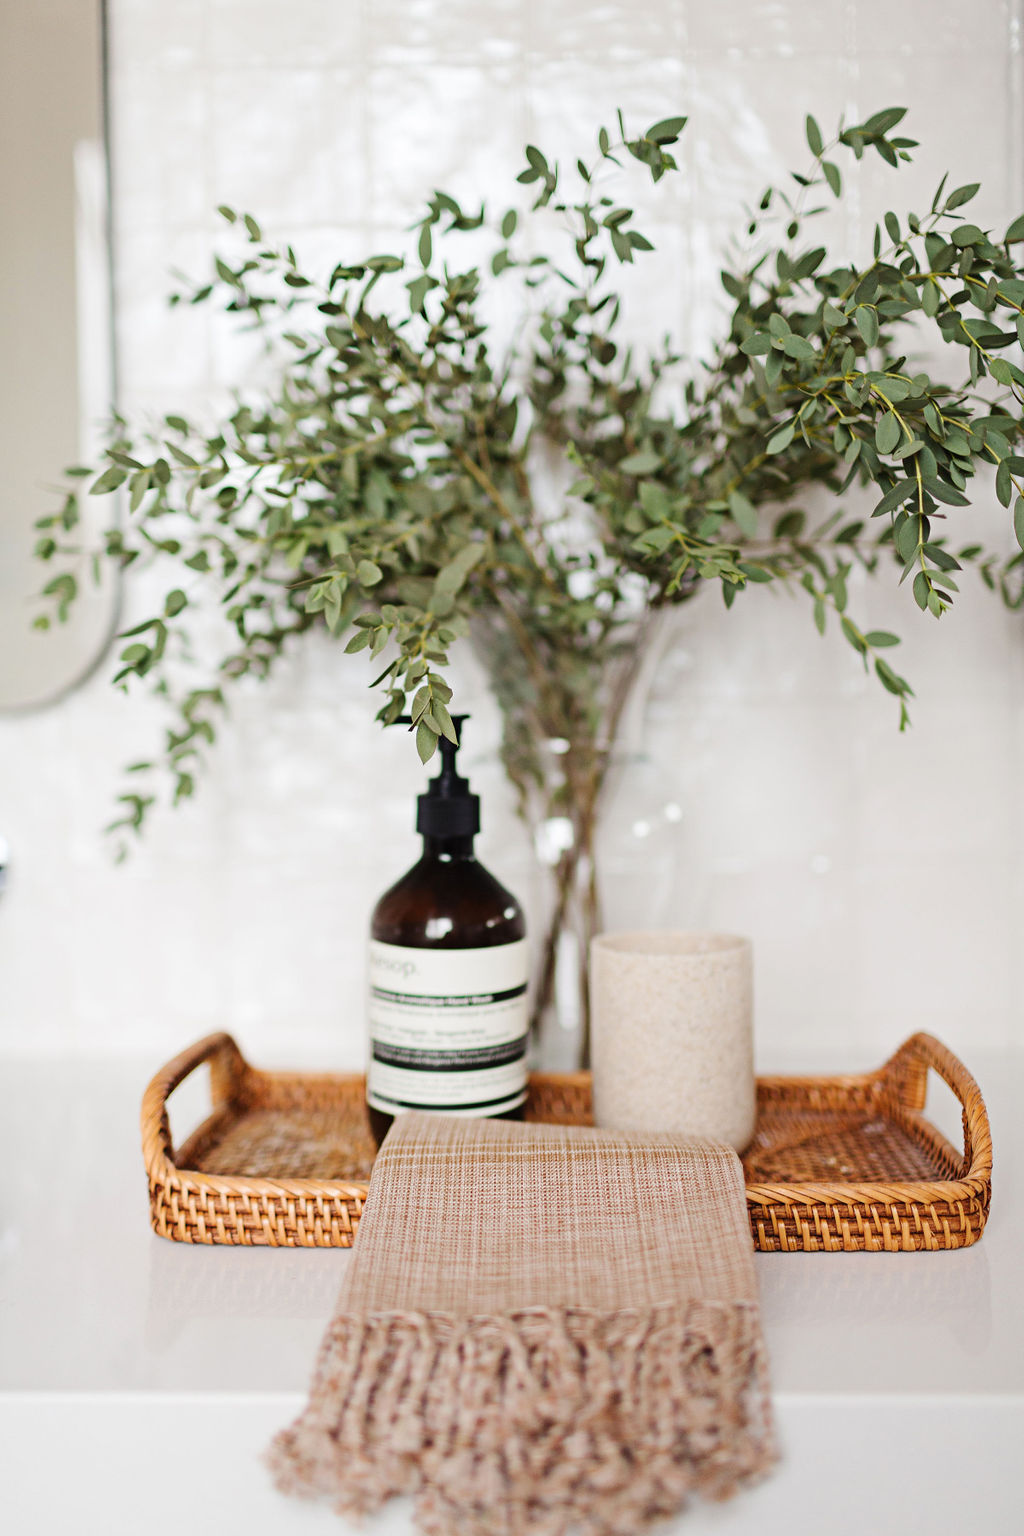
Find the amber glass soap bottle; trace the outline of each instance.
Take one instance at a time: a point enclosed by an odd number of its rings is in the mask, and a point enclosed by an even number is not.
[[[517,900],[474,858],[474,838],[480,827],[480,801],[457,771],[455,743],[440,738],[441,771],[418,799],[417,830],[423,837],[423,856],[378,902],[372,917],[369,957],[369,1048],[367,1100],[372,1128],[379,1145],[396,1115],[411,1108],[462,1116],[522,1117],[527,1077],[527,944],[524,918]],[[460,742],[464,715],[453,719]]]

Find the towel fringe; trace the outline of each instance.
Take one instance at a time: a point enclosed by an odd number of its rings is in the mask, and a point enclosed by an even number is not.
[[[428,1536],[628,1536],[680,1511],[692,1493],[719,1500],[765,1472],[776,1459],[757,1306],[691,1301],[609,1314],[585,1309],[530,1309],[508,1315],[469,1318],[402,1312],[336,1318],[325,1338],[309,1407],[291,1428],[278,1435],[267,1455],[276,1483],[284,1492],[331,1499],[340,1515],[359,1518],[398,1494],[414,1494],[418,1527]]]

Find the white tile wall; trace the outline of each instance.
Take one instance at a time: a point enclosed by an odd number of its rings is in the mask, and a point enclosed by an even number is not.
[[[504,197],[525,138],[573,152],[618,105],[641,119],[687,110],[686,175],[656,206],[660,264],[633,285],[631,323],[639,336],[673,330],[698,349],[715,327],[717,254],[742,202],[804,155],[801,121],[904,103],[923,149],[909,172],[869,164],[828,235],[863,251],[878,212],[928,197],[943,171],[986,184],[980,215],[1002,222],[1023,206],[1021,0],[979,0],[972,6],[868,0],[651,0],[292,0],[111,0],[119,331],[124,407],[134,413],[219,400],[240,375],[246,350],[207,314],[167,311],[168,269],[201,270],[219,230],[217,202],[243,203],[317,261],[393,240],[435,184]],[[651,864],[638,855],[631,810],[614,809],[605,843],[618,880],[614,920],[732,926],[756,938],[761,1056],[813,1046],[859,1062],[879,1057],[915,1028],[933,1028],[965,1053],[1022,1037],[1024,904],[1024,622],[969,586],[959,612],[937,627],[888,585],[856,592],[861,611],[907,635],[902,661],[918,692],[914,731],[897,736],[890,700],[865,682],[846,646],[816,639],[801,605],[758,591],[727,616],[712,593],[680,615],[652,697],[649,763],[630,791],[662,818]],[[412,858],[411,807],[421,776],[404,740],[371,726],[363,667],[320,640],[290,658],[270,687],[242,694],[197,802],[159,820],[130,864],[111,869],[100,834],[121,764],[145,753],[158,724],[152,709],[96,680],[54,711],[0,722],[0,830],[12,844],[11,879],[0,905],[0,1044],[11,1049],[141,1050],[156,1059],[207,1028],[229,1026],[256,1057],[356,1064],[361,1059],[361,942],[371,900]],[[535,878],[493,756],[496,721],[478,670],[465,660],[465,697],[475,712],[469,755],[485,799],[484,856],[529,899]],[[984,504],[973,514],[992,539],[1003,538],[1000,509]],[[129,589],[129,614],[146,602]]]

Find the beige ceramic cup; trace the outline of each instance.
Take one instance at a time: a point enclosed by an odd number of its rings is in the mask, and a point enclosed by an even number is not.
[[[627,1130],[674,1131],[725,1140],[739,1151],[746,1147],[754,1134],[755,1086],[753,1055],[752,946],[749,939],[721,933],[654,931],[599,934],[592,942],[590,960],[594,1113],[598,1126]]]

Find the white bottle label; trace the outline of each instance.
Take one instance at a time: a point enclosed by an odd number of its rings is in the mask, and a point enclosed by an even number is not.
[[[498,946],[467,949],[424,949],[369,942],[369,1052],[367,1099],[371,1107],[394,1116],[412,1108],[472,1117],[501,1114],[523,1103],[526,1098],[528,1026],[527,1003],[528,945],[525,939]]]

